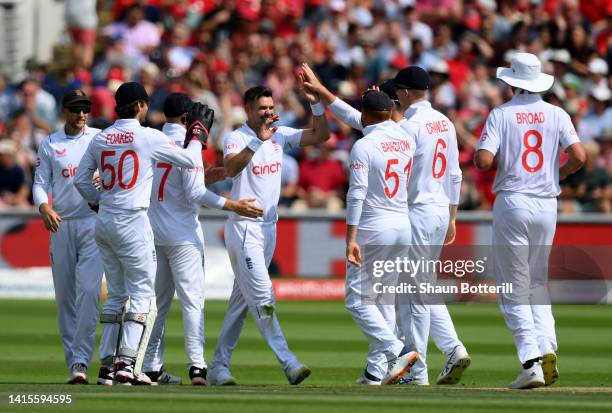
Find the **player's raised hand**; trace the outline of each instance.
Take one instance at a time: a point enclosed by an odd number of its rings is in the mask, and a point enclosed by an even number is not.
[[[278,127],[272,127],[273,123],[274,123],[280,120],[280,118],[276,113],[272,113],[266,116],[261,124],[260,129],[257,133],[258,138],[263,141],[269,140],[273,134],[277,131]]]
[[[253,218],[257,218],[262,217],[264,212],[262,208],[261,208],[252,204],[256,201],[256,198],[248,198],[246,199],[241,199],[236,201],[227,199],[226,203],[230,204],[228,209],[242,216]]]
[[[356,241],[350,241],[347,245],[346,256],[348,262],[358,267],[361,267],[362,262],[360,248]]]
[[[306,97],[310,104],[314,104],[320,101],[320,97],[318,93],[309,88],[305,87],[306,77],[303,69],[300,69],[297,75],[298,81],[298,86],[301,93]]]
[[[314,72],[307,63],[302,63],[300,73],[303,78],[302,84],[305,90],[318,95],[325,92],[326,90],[325,86],[323,85],[317,77]]]
[[[62,220],[60,216],[55,212],[51,206],[45,203],[40,206],[40,212],[46,229],[51,232],[58,232],[60,224]]]

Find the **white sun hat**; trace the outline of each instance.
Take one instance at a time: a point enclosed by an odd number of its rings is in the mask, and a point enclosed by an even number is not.
[[[540,93],[549,90],[553,85],[554,81],[554,77],[550,75],[541,72],[541,64],[539,60],[535,55],[528,53],[515,53],[511,58],[511,68],[498,67],[496,77],[511,86],[535,93]]]

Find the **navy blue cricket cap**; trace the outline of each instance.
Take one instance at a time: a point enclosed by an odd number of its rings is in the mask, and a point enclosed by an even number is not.
[[[393,103],[388,95],[383,92],[376,90],[369,90],[362,96],[362,109],[366,110],[375,111],[391,111],[393,107]]]
[[[165,116],[169,118],[173,118],[178,117],[189,111],[195,103],[184,93],[172,93],[168,95],[164,102],[163,111]]]
[[[429,76],[427,72],[422,68],[417,66],[409,66],[399,71],[393,80],[396,89],[404,89],[427,90],[429,87]]]
[[[92,102],[84,92],[80,89],[74,89],[64,95],[61,102],[62,106],[67,107],[82,105],[86,105],[91,106]]]
[[[115,99],[117,107],[122,107],[134,102],[139,101],[144,101],[148,102],[149,97],[144,87],[140,84],[136,82],[126,82],[119,86],[115,94]]]
[[[381,91],[388,95],[393,101],[397,101],[399,100],[395,86],[392,79],[390,79],[383,81],[379,86],[380,91]]]

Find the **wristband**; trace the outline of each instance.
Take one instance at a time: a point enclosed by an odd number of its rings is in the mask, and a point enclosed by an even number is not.
[[[256,151],[263,145],[264,141],[260,140],[259,138],[255,137],[256,138],[252,138],[246,146],[254,152],[258,152]]]
[[[320,116],[324,115],[324,106],[321,102],[317,102],[317,103],[313,105],[313,104],[310,105],[311,107],[312,114],[315,116]]]

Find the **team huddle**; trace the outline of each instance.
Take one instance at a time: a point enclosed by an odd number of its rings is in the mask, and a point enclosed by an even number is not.
[[[323,143],[330,137],[324,105],[339,119],[363,133],[350,153],[350,183],[347,195],[346,282],[345,306],[369,342],[366,367],[356,383],[366,385],[430,385],[426,358],[429,335],[447,360],[436,380],[436,384],[457,384],[472,361],[443,303],[432,304],[417,297],[407,301],[367,303],[368,291],[363,291],[364,248],[401,247],[410,255],[437,260],[444,245],[453,243],[461,183],[457,140],[453,123],[428,102],[429,77],[425,70],[412,65],[399,71],[395,77],[363,93],[360,112],[328,91],[306,63],[297,76],[304,96],[310,102],[313,118],[311,129],[278,128],[271,90],[260,85],[245,91],[244,100],[247,122],[224,138],[224,168],[204,168],[200,151],[205,149],[214,111],[178,92],[168,96],[164,104],[166,123],[161,131],[141,126],[148,109],[148,95],[140,83],[123,83],[115,93],[117,121],[103,131],[86,126],[91,100],[80,90],[71,91],[62,99],[62,112],[66,120],[65,128],[47,137],[40,147],[33,193],[45,225],[51,233],[51,258],[60,332],[71,384],[88,383],[87,371],[93,356],[97,319],[102,323],[97,384],[110,385],[182,384],[182,379],[164,370],[165,321],[176,291],[182,308],[184,336],[190,382],[195,385],[237,385],[231,371],[231,358],[249,311],[291,385],[298,385],[312,373],[289,348],[278,321],[268,267],[275,249],[283,151]],[[539,94],[551,88],[554,78],[541,72],[539,60],[532,54],[515,53],[511,68],[498,68],[498,77],[514,89],[513,100],[491,111],[474,157],[476,167],[487,170],[497,167],[492,245],[532,247],[551,245],[555,230],[559,181],[580,168],[586,157],[567,113],[543,101]],[[521,367],[518,378],[508,387],[519,389],[550,385],[558,379],[555,328],[546,284],[548,249],[538,248],[539,253],[504,253],[495,258],[496,283],[512,282],[522,287],[511,295],[499,294],[499,307],[514,338]],[[209,367],[204,358],[204,291],[205,247],[197,213],[200,205],[230,211],[225,227],[225,241],[235,279],[218,344]],[[226,175],[232,177],[231,198],[224,198],[206,189],[206,185]],[[109,292],[98,317],[98,306],[103,272]],[[436,273],[416,273],[417,282],[436,282]],[[560,144],[567,153],[568,161],[559,168]]]

